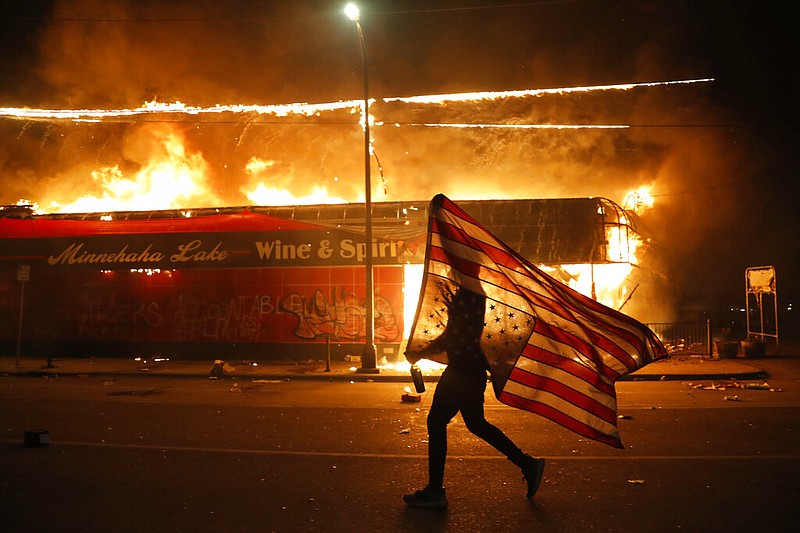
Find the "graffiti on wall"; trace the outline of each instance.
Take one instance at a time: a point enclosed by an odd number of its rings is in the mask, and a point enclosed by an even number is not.
[[[193,271],[146,274],[140,273],[73,273],[66,284],[63,275],[41,276],[26,297],[26,336],[37,339],[86,340],[140,342],[227,342],[274,343],[318,342],[327,338],[341,342],[358,342],[366,336],[366,310],[363,295],[348,279],[349,270],[315,268],[300,271],[279,269],[252,270],[244,269],[231,275],[200,273]],[[402,339],[402,270],[392,267],[383,269],[374,304],[375,341],[383,343],[399,343]],[[9,318],[0,325],[0,338],[14,339],[18,301],[6,296],[12,292],[0,290],[0,316]],[[348,280],[341,283],[330,282],[334,275]]]
[[[352,340],[365,335],[366,309],[363,302],[357,299],[355,295],[342,291],[337,295],[335,289],[331,299],[327,298],[319,288],[309,298],[297,293],[290,294],[281,301],[280,310],[293,314],[298,320],[293,332],[295,336],[304,339],[314,339],[323,337]],[[376,295],[374,307],[375,340],[385,342],[400,342],[401,333],[390,301],[381,295]]]
[[[174,320],[175,333],[182,338],[193,339],[259,341],[265,330],[262,324],[262,317],[275,311],[271,297],[264,295],[242,296],[221,302],[206,302],[180,294],[178,300]]]
[[[58,312],[63,315],[62,319],[70,315],[75,316],[77,321],[78,330],[82,338],[102,339],[135,340],[137,330],[142,327],[147,328],[160,326],[162,321],[157,302],[145,302],[138,300],[122,302],[118,301],[116,297],[112,296],[108,298],[91,298],[80,301],[82,312],[75,313],[69,303],[62,300]]]

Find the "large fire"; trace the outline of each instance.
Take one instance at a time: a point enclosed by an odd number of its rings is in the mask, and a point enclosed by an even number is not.
[[[220,200],[208,184],[208,165],[202,153],[189,151],[181,132],[166,122],[150,130],[153,136],[149,152],[136,171],[125,170],[115,165],[90,170],[90,192],[79,194],[76,188],[70,189],[77,195],[70,199],[62,189],[58,198],[38,203],[44,212],[73,212],[168,209],[219,205]],[[0,107],[0,118],[27,121],[113,122],[135,120],[139,117],[155,117],[156,122],[167,115],[193,116],[226,113],[252,117],[269,116],[277,118],[298,117],[318,117],[327,113],[344,112],[361,117],[363,101],[351,100],[316,104],[302,103],[265,105],[219,104],[209,107],[190,106],[181,102],[167,103],[151,101],[132,109],[41,109]],[[625,91],[641,88],[704,83],[711,82],[712,78],[576,87],[485,92],[475,92],[384,98],[372,102],[376,104],[426,105],[437,108],[456,103],[493,101],[578,93]],[[250,178],[239,190],[250,202],[260,205],[292,205],[318,203],[336,203],[355,200],[333,196],[325,186],[315,186],[310,193],[296,195],[284,184],[292,180],[282,178],[272,167],[272,161],[253,156],[238,174]],[[424,122],[414,123],[388,124],[395,127],[403,126],[449,128],[535,129],[608,129],[629,128],[624,124],[551,124]],[[652,199],[642,188],[630,194],[623,205],[636,213],[643,206],[652,205]],[[386,125],[370,116],[370,124],[376,126]],[[610,257],[611,261],[628,261],[625,257]],[[377,160],[377,153],[370,146],[373,157]],[[472,192],[472,197],[480,197],[480,193]],[[612,237],[608,241],[612,243],[620,240]]]
[[[185,146],[184,139],[176,132],[166,127],[153,132],[153,138],[147,158],[138,171],[127,175],[116,165],[91,171],[91,188],[100,191],[95,194],[85,194],[75,200],[63,203],[52,201],[46,210],[50,212],[96,212],[158,210],[185,207],[188,203],[206,202],[211,206],[218,201],[206,183],[206,162],[201,153],[190,153]]]
[[[173,209],[220,205],[220,200],[209,185],[207,161],[202,153],[190,150],[181,130],[166,123],[150,129],[153,139],[146,155],[136,171],[125,171],[118,164],[91,170],[91,191],[72,198],[60,198],[42,207],[43,212],[101,212]],[[627,279],[637,262],[636,251],[642,245],[625,211],[616,214],[602,213],[606,224],[607,249],[605,261],[593,264],[548,265],[543,267],[576,290],[614,308],[623,307],[635,289]],[[355,100],[318,104],[250,105],[219,105],[211,107],[194,107],[179,102],[171,103],[148,102],[136,109],[103,110],[99,109],[57,110],[18,108],[0,108],[0,117],[28,121],[105,122],[140,116],[173,114],[194,115],[232,113],[260,116],[286,117],[295,116],[316,117],[328,112],[345,112],[359,115],[363,102]],[[238,172],[247,178],[239,190],[254,205],[287,205],[341,203],[349,200],[333,195],[325,186],[316,186],[309,194],[297,195],[290,191],[274,162],[266,158],[252,156]],[[708,82],[711,78],[664,82],[519,91],[465,93],[382,99],[377,103],[443,106],[452,102],[486,101],[578,92],[629,90],[639,87]],[[502,128],[511,129],[544,128],[576,129],[591,128],[628,128],[623,124],[500,124],[429,123],[405,123],[412,126],[463,128]],[[405,324],[408,331],[413,320],[422,274],[421,265],[408,265],[405,274]],[[654,204],[649,185],[630,192],[623,202],[624,209],[639,214]],[[370,125],[385,125],[370,116]]]

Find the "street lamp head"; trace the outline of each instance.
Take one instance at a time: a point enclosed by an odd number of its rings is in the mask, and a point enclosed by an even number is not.
[[[357,5],[353,3],[349,3],[345,6],[344,11],[346,15],[351,21],[358,22],[360,19],[360,11]]]

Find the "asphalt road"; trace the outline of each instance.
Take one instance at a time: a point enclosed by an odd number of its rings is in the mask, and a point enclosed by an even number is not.
[[[500,405],[487,393],[487,416],[530,453],[548,458],[544,482],[533,502],[524,498],[524,485],[516,468],[466,431],[459,418],[452,424],[446,480],[450,505],[444,513],[405,508],[400,495],[424,485],[426,464],[425,418],[430,391],[419,405],[400,401],[404,384],[294,381],[243,381],[130,377],[112,381],[101,378],[0,378],[0,528],[6,531],[421,531],[425,532],[586,531],[640,532],[657,531],[800,531],[800,392],[795,377],[777,375],[769,384],[782,392],[754,389],[709,390],[711,382],[618,382],[623,451],[585,440],[537,416]],[[48,430],[52,443],[41,447],[22,447],[25,430]]]

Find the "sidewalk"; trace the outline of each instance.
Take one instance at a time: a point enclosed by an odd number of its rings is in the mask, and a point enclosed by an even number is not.
[[[72,376],[114,377],[147,375],[157,377],[184,378],[203,378],[263,380],[302,380],[411,382],[407,365],[402,362],[380,367],[377,372],[362,370],[360,362],[331,361],[329,367],[325,360],[293,361],[289,360],[269,361],[226,361],[224,365],[215,365],[215,361],[159,360],[141,360],[117,358],[55,358],[50,361],[28,357],[19,358],[5,356],[0,358],[0,376],[43,377]],[[764,379],[767,373],[758,365],[759,359],[713,359],[706,356],[676,355],[655,362],[635,372],[622,377],[624,381],[680,380],[695,379]],[[427,381],[436,381],[441,373],[441,368],[423,369]]]

